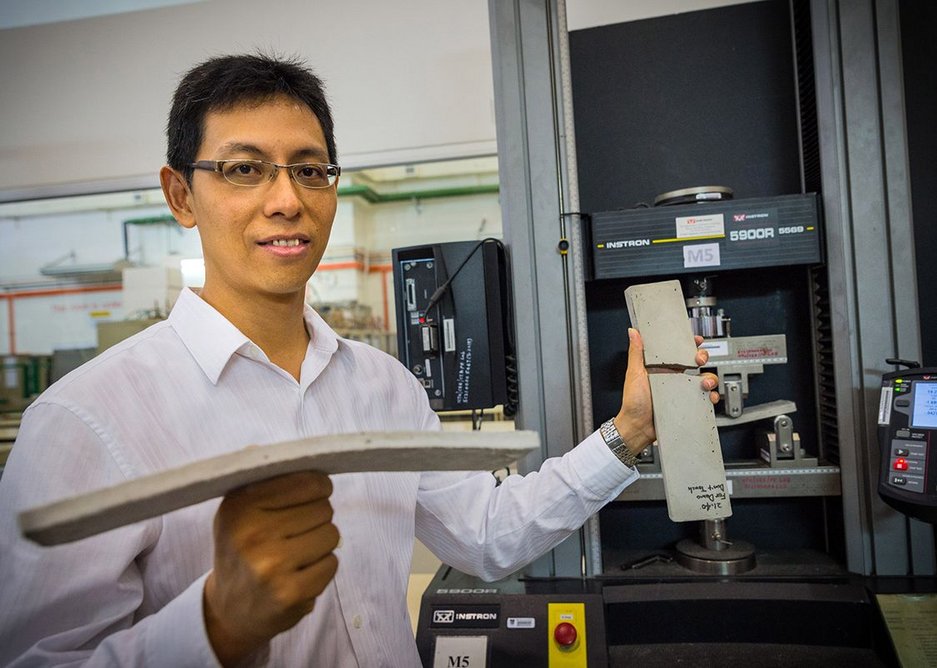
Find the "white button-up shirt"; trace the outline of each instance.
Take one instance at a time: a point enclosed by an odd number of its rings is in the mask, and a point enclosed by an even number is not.
[[[439,423],[416,379],[392,357],[361,343],[339,338],[311,308],[304,313],[310,340],[298,382],[280,368],[217,311],[189,290],[184,290],[168,319],[112,348],[59,381],[28,408],[0,484],[0,665],[53,665],[59,663],[120,666],[217,666],[205,633],[201,591],[213,557],[212,522],[218,499],[62,546],[41,548],[21,539],[16,523],[17,511],[245,447],[325,434],[385,430],[439,429]],[[405,602],[413,541],[416,536],[446,564],[490,580],[506,576],[554,546],[638,476],[613,456],[596,433],[563,457],[547,460],[536,474],[508,477],[499,487],[491,473],[367,473],[332,475],[334,522],[342,536],[337,575],[317,600],[313,612],[258,653],[253,663],[275,666],[419,666]]]

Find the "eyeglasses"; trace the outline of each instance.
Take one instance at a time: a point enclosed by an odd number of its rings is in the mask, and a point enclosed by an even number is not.
[[[293,181],[304,188],[317,189],[333,186],[341,172],[341,168],[337,165],[322,163],[307,163],[279,164],[263,160],[241,159],[231,159],[229,160],[203,160],[192,163],[189,167],[220,173],[229,182],[238,186],[259,186],[275,179],[281,167],[287,170]]]

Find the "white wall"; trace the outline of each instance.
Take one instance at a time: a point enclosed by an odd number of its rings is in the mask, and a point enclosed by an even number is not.
[[[431,243],[480,239],[488,236],[501,237],[501,219],[500,202],[497,194],[480,194],[444,200],[426,200],[418,203],[404,202],[371,205],[372,223],[369,227],[368,246],[374,249],[386,249]]]
[[[82,184],[126,180],[138,187],[157,185],[155,174],[164,161],[164,126],[172,92],[180,75],[195,63],[221,53],[261,49],[302,56],[326,81],[333,108],[341,164],[351,167],[495,153],[495,133],[487,3],[481,0],[264,0],[209,0],[193,4],[0,31],[0,199],[9,201],[53,187],[81,193]]]
[[[117,286],[114,290],[87,293],[65,294],[56,296],[14,299],[13,304],[16,350],[17,354],[40,354],[47,355],[58,349],[95,348],[97,344],[97,323],[101,321],[122,320],[125,314],[122,304],[121,288]],[[10,353],[10,343],[4,339],[0,345],[0,350],[4,354]],[[4,325],[9,326],[9,321],[4,317]]]
[[[112,264],[124,259],[123,222],[129,220],[168,215],[168,208],[164,205],[137,209],[97,210],[24,217],[0,217],[0,285],[15,288],[16,284],[41,279],[41,267],[52,264],[73,252],[74,258],[59,262],[56,266]],[[197,232],[174,224],[154,226],[132,225],[128,227],[128,243],[131,261],[146,265],[159,264],[166,255],[179,255],[183,257],[201,257],[201,249]]]
[[[262,49],[301,56],[326,79],[335,114],[340,160],[348,168],[495,153],[496,148],[487,3],[483,0],[207,0],[193,3],[0,31],[0,202],[52,194],[89,192],[90,185],[138,188],[156,186],[156,172],[164,161],[164,125],[172,90],[183,72],[204,58],[226,52]],[[735,3],[740,0],[567,0],[568,25],[571,30]]]

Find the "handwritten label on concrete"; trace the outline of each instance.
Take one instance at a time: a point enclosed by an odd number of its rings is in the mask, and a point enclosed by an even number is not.
[[[728,506],[728,496],[726,492],[726,485],[722,483],[702,485],[696,485],[688,486],[688,492],[696,499],[700,502],[700,509],[706,512],[713,510],[720,510]]]
[[[654,417],[668,514],[674,522],[727,518],[732,514],[729,492],[713,408],[706,391],[702,390],[700,376],[680,373],[654,373],[649,376],[654,407]]]

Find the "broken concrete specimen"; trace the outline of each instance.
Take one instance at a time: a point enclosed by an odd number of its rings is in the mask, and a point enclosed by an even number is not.
[[[625,290],[625,298],[632,326],[640,332],[645,350],[645,366],[664,366],[674,368],[696,368],[697,348],[689,320],[681,287],[678,279],[656,283],[633,285]]]
[[[725,518],[731,515],[728,488],[713,407],[708,392],[702,388],[695,361],[697,350],[679,280],[629,286],[624,293],[633,326],[640,332],[645,350],[645,364],[648,369],[661,468],[669,517],[676,522]]]
[[[20,530],[28,538],[42,545],[54,545],[77,540],[217,497],[244,485],[291,472],[315,470],[331,474],[355,472],[452,471],[489,471],[503,468],[517,461],[539,446],[539,435],[532,431],[496,432],[441,432],[420,431],[335,434],[246,449],[192,463],[188,465],[135,479],[115,486],[22,512],[19,516]]]
[[[649,377],[654,408],[654,420],[658,443],[657,453],[660,460],[669,516],[673,522],[727,518],[732,514],[720,442],[715,421],[714,408],[709,398],[709,392],[701,387],[699,376],[682,373],[650,373]]]

